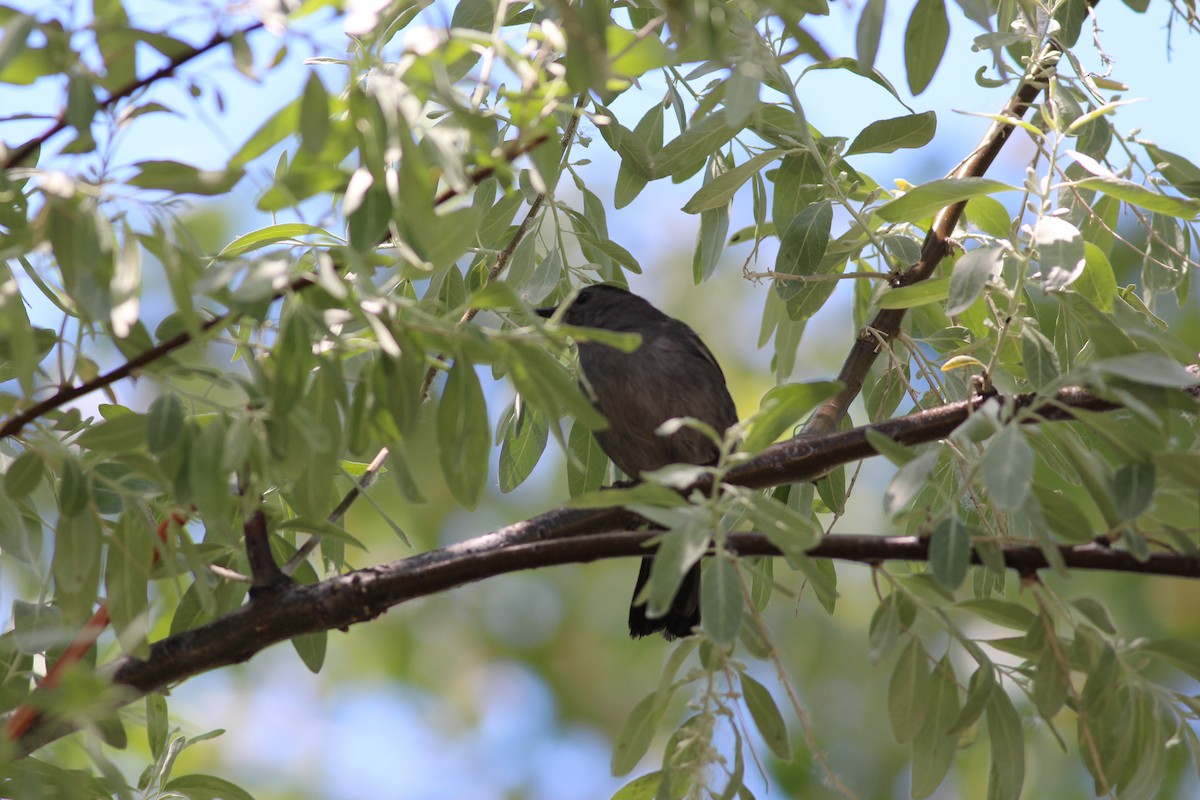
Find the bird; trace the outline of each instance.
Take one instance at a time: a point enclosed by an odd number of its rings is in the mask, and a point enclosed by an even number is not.
[[[582,288],[562,313],[561,320],[572,326],[640,334],[641,344],[630,353],[596,341],[577,341],[578,361],[586,391],[593,405],[609,424],[594,434],[601,449],[620,470],[636,482],[643,473],[677,463],[712,465],[720,455],[716,443],[700,432],[685,426],[667,437],[657,434],[658,427],[673,417],[693,417],[713,427],[720,435],[737,422],[736,408],[717,360],[695,331],[685,323],[660,311],[644,298],[614,285],[596,284]],[[660,633],[668,640],[687,637],[700,622],[700,574],[698,562],[688,571],[665,616],[648,618],[646,603],[638,599],[650,576],[652,557],[644,557],[641,563],[629,615],[629,632],[634,639]],[[557,308],[537,308],[541,317],[551,317]]]

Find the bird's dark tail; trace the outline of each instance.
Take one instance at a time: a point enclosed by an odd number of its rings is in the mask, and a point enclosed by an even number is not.
[[[649,579],[652,562],[652,557],[645,557],[641,563],[629,615],[629,625],[631,637],[640,638],[659,632],[668,640],[689,636],[700,623],[700,563],[694,564],[685,576],[667,613],[663,617],[648,618],[646,603],[635,603]]]

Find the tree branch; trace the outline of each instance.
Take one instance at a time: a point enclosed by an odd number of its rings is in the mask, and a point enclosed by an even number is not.
[[[98,104],[98,110],[107,110],[119,101],[130,96],[139,90],[173,74],[179,67],[229,41],[236,35],[246,35],[263,27],[263,22],[257,22],[230,34],[218,33],[214,34],[207,43],[177,55],[160,69],[113,92]],[[4,163],[5,170],[21,165],[36,150],[68,126],[67,111],[65,107],[55,121],[46,131],[11,151]]]
[[[245,661],[267,647],[302,634],[317,633],[373,619],[397,604],[476,581],[514,571],[609,558],[645,555],[644,543],[656,533],[633,529],[643,520],[624,508],[586,509],[558,508],[535,517],[444,547],[308,585],[288,585],[265,597],[252,598],[246,605],[208,624],[152,644],[146,660],[125,656],[103,668],[115,683],[130,687],[129,702],[151,691],[161,690],[202,672]],[[942,439],[989,398],[979,397],[821,438],[799,437],[778,444],[728,474],[728,483],[759,488],[812,479],[833,467],[874,454],[865,432],[871,430],[909,445]],[[1125,551],[1093,545],[1059,547],[1065,564],[1072,568],[1200,578],[1200,556],[1157,552],[1141,562]],[[889,560],[926,560],[928,544],[920,538],[829,535],[807,555],[877,564]],[[1110,411],[1118,406],[1079,387],[1069,387],[1049,400],[1030,394],[998,399],[1025,411],[1028,422],[1071,419],[1073,410]],[[1018,544],[1001,546],[1006,565],[1027,575],[1049,566],[1040,547]],[[16,743],[25,754],[72,731],[68,724],[39,720]],[[779,555],[764,535],[737,532],[728,539],[741,555]]]
[[[865,378],[882,346],[899,334],[906,309],[881,309],[866,328],[859,332],[838,376],[843,388],[820,405],[804,428],[804,434],[817,435],[833,432],[855,398],[861,392]],[[920,258],[912,267],[891,282],[895,288],[911,285],[927,279],[949,252],[948,243],[966,206],[966,201],[960,201],[942,209],[937,215],[923,245]],[[948,177],[958,179],[983,176],[1015,129],[1013,124],[993,121],[980,143],[969,156],[954,169]],[[1045,87],[1045,64],[1059,53],[1057,46],[1051,45],[1001,112],[999,118],[1021,119]]]

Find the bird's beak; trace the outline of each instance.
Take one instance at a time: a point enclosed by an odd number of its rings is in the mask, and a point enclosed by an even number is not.
[[[558,307],[548,307],[546,308],[540,308],[534,309],[535,313],[539,316],[543,318],[550,318],[556,311]]]

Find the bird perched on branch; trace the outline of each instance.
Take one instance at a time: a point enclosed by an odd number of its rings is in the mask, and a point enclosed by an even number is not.
[[[720,454],[713,440],[687,426],[666,437],[655,432],[668,419],[691,416],[708,424],[721,434],[737,422],[737,414],[722,371],[712,353],[688,325],[659,311],[645,299],[613,285],[592,285],[581,290],[561,316],[566,324],[641,335],[640,347],[628,353],[598,342],[578,341],[579,363],[593,403],[610,425],[595,434],[600,447],[620,470],[636,481],[642,472],[655,470],[674,463],[714,464]],[[643,558],[629,614],[630,636],[643,637],[660,631],[667,640],[689,635],[700,620],[700,575],[698,563],[689,570],[665,616],[648,618],[646,602],[638,600],[649,578],[652,560]],[[537,309],[539,316],[550,317],[556,308]]]

